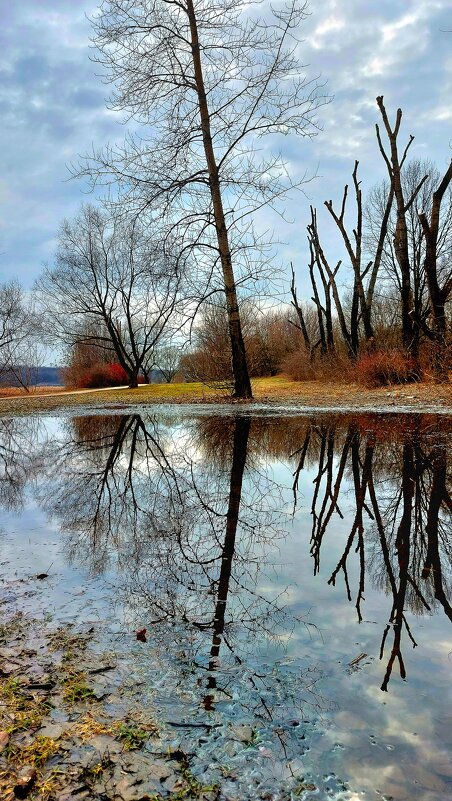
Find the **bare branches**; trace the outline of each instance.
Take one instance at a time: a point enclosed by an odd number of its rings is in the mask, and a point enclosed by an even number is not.
[[[105,215],[92,206],[85,206],[73,221],[63,223],[54,267],[46,269],[37,286],[42,305],[51,322],[54,340],[72,346],[77,343],[93,341],[109,350],[113,349],[122,368],[126,371],[131,386],[136,386],[139,371],[148,372],[150,359],[157,344],[170,327],[173,332],[182,325],[181,306],[182,271],[176,272],[170,260],[163,255],[158,242],[136,222],[134,226],[126,225],[118,215]]]
[[[306,180],[294,180],[280,153],[264,155],[258,141],[265,136],[314,136],[318,129],[316,110],[327,101],[317,80],[308,78],[298,56],[298,30],[307,13],[305,3],[292,0],[281,9],[266,9],[265,22],[260,16],[260,2],[245,7],[237,0],[218,0],[198,5],[189,0],[145,0],[134,5],[126,0],[106,0],[93,21],[95,58],[105,69],[106,81],[116,86],[110,104],[146,126],[144,135],[128,136],[124,145],[94,153],[73,172],[90,177],[92,184],[115,186],[120,204],[129,214],[157,219],[195,254],[198,299],[205,297],[222,282],[228,311],[236,395],[251,396],[236,291],[247,278],[242,267],[248,257],[255,261],[272,245],[256,235],[248,219],[265,205],[284,215],[284,198]],[[252,282],[257,285],[264,270],[260,270]]]
[[[299,323],[297,326],[302,333],[305,345],[311,355],[312,351],[310,339],[307,329],[306,324],[301,306],[299,305],[295,283],[295,274],[292,261],[291,263],[291,271],[292,277],[290,290],[291,290],[292,299],[291,304],[294,308],[296,312]]]
[[[31,301],[27,299],[24,292],[18,283],[12,282],[0,286],[0,382],[18,385],[28,391],[32,385],[36,383],[36,376],[37,368],[42,365],[43,352],[39,342],[40,326]]]
[[[353,230],[355,244],[354,248],[345,226],[344,218],[346,206],[348,187],[345,187],[343,197],[340,214],[335,211],[331,200],[325,201],[325,205],[336,224],[340,232],[354,272],[354,285],[353,292],[355,300],[353,306],[355,311],[354,317],[351,321],[351,336],[354,352],[357,353],[359,347],[357,314],[359,305],[366,339],[370,341],[374,339],[374,334],[371,319],[371,308],[368,303],[368,297],[365,292],[363,284],[363,279],[369,268],[362,268],[362,223],[363,219],[362,194],[358,177],[358,170],[359,162],[355,161],[354,169],[352,175],[355,192],[357,219],[356,226]]]
[[[428,176],[423,177],[409,199],[405,200],[401,171],[409,148],[413,140],[411,136],[400,160],[397,140],[402,118],[402,111],[398,108],[394,129],[391,128],[382,96],[378,96],[377,102],[385,126],[390,148],[390,159],[386,156],[377,125],[377,137],[380,149],[387,165],[389,175],[395,198],[397,213],[394,241],[395,252],[400,271],[401,287],[402,323],[403,343],[406,349],[413,357],[417,357],[419,334],[419,327],[416,323],[414,312],[413,295],[411,283],[409,250],[406,213],[410,208]]]

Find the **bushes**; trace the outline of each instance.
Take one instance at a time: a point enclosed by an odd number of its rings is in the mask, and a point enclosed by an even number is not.
[[[296,381],[314,381],[346,383],[354,381],[354,368],[343,347],[336,352],[332,352],[322,356],[317,351],[312,362],[306,349],[302,347],[287,356],[283,361],[281,367],[281,371],[290,379]]]
[[[393,348],[371,352],[362,356],[355,362],[348,357],[344,352],[331,353],[321,358],[317,355],[312,363],[309,358],[309,354],[303,349],[298,350],[286,357],[282,364],[282,372],[294,381],[321,381],[345,383],[354,382],[373,388],[419,380],[419,370],[414,359],[410,358],[400,349]]]
[[[399,349],[392,349],[388,350],[382,350],[366,354],[357,360],[355,378],[357,382],[363,384],[369,388],[373,388],[395,384],[400,384],[419,379],[419,376],[414,359],[410,357],[403,351]]]
[[[76,386],[79,388],[98,388],[119,386],[128,384],[128,377],[126,371],[117,363],[103,364],[99,363],[80,371]]]
[[[309,356],[305,350],[298,350],[288,354],[281,364],[281,371],[289,378],[294,381],[309,381],[315,379],[315,366],[309,361]]]

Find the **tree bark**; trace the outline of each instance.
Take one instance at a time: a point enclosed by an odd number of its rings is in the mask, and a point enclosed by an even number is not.
[[[209,110],[205,91],[195,10],[192,0],[187,0],[186,7],[190,27],[193,64],[201,123],[202,138],[208,171],[210,192],[212,201],[219,253],[222,267],[232,354],[232,367],[234,379],[234,396],[240,398],[252,398],[252,393],[241,326],[237,295],[228,236],[222,200],[218,169],[212,141]]]
[[[428,288],[433,331],[433,336],[436,346],[433,363],[435,375],[439,379],[447,378],[447,365],[444,360],[444,347],[446,343],[446,324],[445,305],[452,286],[452,282],[450,276],[445,282],[444,286],[440,289],[437,267],[437,251],[441,203],[444,195],[452,179],[452,161],[439,185],[433,195],[431,218],[429,223],[425,213],[420,213],[419,217],[423,230],[426,242],[426,249],[424,265]]]
[[[400,162],[398,150],[397,139],[403,112],[398,108],[395,126],[392,130],[383,101],[383,96],[377,98],[377,103],[381,113],[390,145],[390,162],[386,155],[380,137],[378,125],[376,126],[377,136],[381,152],[387,165],[389,177],[394,190],[397,212],[394,239],[394,247],[400,270],[401,292],[402,332],[402,341],[407,352],[416,359],[418,354],[418,338],[415,334],[413,298],[411,283],[407,225],[405,216],[407,209],[401,179],[401,168],[404,158]]]

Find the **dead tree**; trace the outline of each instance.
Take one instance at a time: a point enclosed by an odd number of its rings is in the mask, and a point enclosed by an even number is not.
[[[310,355],[310,359],[312,360],[313,354],[313,349],[307,328],[302,307],[300,305],[298,299],[295,281],[295,274],[292,261],[291,264],[291,273],[292,277],[290,290],[292,298],[291,304],[294,308],[297,316],[298,322],[295,322],[289,318],[289,322],[297,328],[302,333],[305,346]]]
[[[310,241],[311,252],[315,254],[315,262],[321,278],[325,293],[325,308],[320,304],[313,276],[312,270],[310,269],[314,292],[314,301],[318,309],[322,311],[325,317],[328,336],[327,341],[330,345],[330,349],[334,349],[332,313],[330,295],[332,293],[334,300],[341,332],[349,354],[353,359],[357,354],[357,345],[352,330],[348,327],[337,285],[336,276],[342,263],[340,259],[333,270],[332,269],[321,245],[318,231],[316,210],[311,206],[311,222],[308,226],[308,237]]]
[[[402,110],[398,108],[395,124],[392,129],[383,100],[383,96],[379,96],[376,101],[380,110],[390,146],[390,157],[386,153],[382,141],[378,124],[376,124],[376,131],[379,147],[387,167],[390,183],[394,193],[396,208],[396,226],[394,236],[394,248],[400,271],[402,330],[402,340],[407,353],[416,358],[418,354],[419,338],[419,326],[415,318],[412,287],[411,285],[409,247],[406,215],[428,176],[423,176],[409,199],[405,199],[401,175],[406,156],[414,138],[411,134],[401,157],[398,148],[398,138],[402,117]]]
[[[363,282],[365,277],[372,267],[372,260],[362,269],[362,240],[363,236],[362,229],[363,214],[362,207],[362,193],[357,175],[359,162],[355,161],[354,169],[352,174],[356,200],[357,216],[356,228],[353,228],[354,246],[345,226],[344,218],[348,193],[348,184],[344,189],[340,213],[336,212],[333,206],[332,200],[325,201],[325,205],[340,231],[354,274],[354,282],[352,300],[352,312],[350,324],[350,330],[355,352],[359,350],[359,315],[362,321],[366,340],[374,340],[374,334],[371,319],[371,309],[369,305]]]
[[[429,295],[431,319],[431,329],[428,333],[438,346],[435,352],[434,365],[435,375],[439,378],[447,377],[447,365],[444,360],[444,347],[446,343],[446,335],[447,331],[445,311],[445,305],[452,290],[452,271],[449,271],[441,287],[438,275],[437,252],[440,217],[440,210],[443,197],[452,179],[452,160],[438,187],[433,193],[430,220],[428,220],[425,212],[419,213],[419,217],[425,237],[426,247],[424,266]]]

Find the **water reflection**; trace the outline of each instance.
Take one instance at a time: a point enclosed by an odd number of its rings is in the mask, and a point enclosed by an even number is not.
[[[40,437],[43,433],[43,427],[39,419],[30,417],[31,418],[22,418],[0,419],[0,507],[10,511],[20,511],[24,505],[24,497],[26,486],[30,484],[43,468],[42,457],[38,444]]]
[[[272,701],[274,694],[273,665],[257,673],[252,663],[258,640],[286,638],[296,622],[310,624],[286,613],[283,590],[261,592],[258,588],[262,563],[271,567],[267,551],[284,533],[281,489],[268,472],[259,468],[257,443],[250,447],[251,419],[239,417],[208,429],[195,420],[188,426],[173,427],[160,418],[130,415],[118,417],[75,418],[66,428],[66,437],[47,444],[46,461],[51,466],[37,493],[41,504],[68,534],[69,558],[88,563],[93,572],[103,571],[112,566],[119,572],[118,589],[127,605],[136,609],[152,632],[152,639],[167,649],[169,636],[175,652],[183,655],[179,665],[184,681],[189,682],[195,668],[202,672],[195,679],[204,709],[214,711],[216,704],[232,699],[238,670],[245,673],[255,692],[246,701],[253,705],[253,713],[273,720]],[[316,674],[311,668],[306,690],[309,704],[319,708],[323,702],[315,693]],[[289,702],[286,712],[288,718],[302,714],[307,699],[299,685],[296,708]],[[245,471],[248,477],[246,492],[242,491]]]
[[[327,583],[335,585],[338,575],[342,572],[348,600],[352,600],[347,564],[353,552],[359,555],[359,582],[354,594],[358,618],[361,623],[366,579],[365,516],[369,522],[368,537],[372,546],[367,561],[367,571],[374,582],[392,596],[392,608],[381,640],[380,659],[384,660],[387,637],[392,628],[393,641],[381,689],[387,691],[394,663],[398,663],[401,678],[407,678],[402,652],[402,637],[404,630],[414,648],[417,644],[403,611],[408,608],[414,612],[431,611],[437,601],[452,621],[452,610],[446,594],[442,566],[443,560],[450,579],[451,556],[452,552],[447,519],[441,516],[443,510],[451,511],[451,497],[446,487],[447,453],[444,437],[436,441],[429,426],[419,421],[413,427],[389,431],[376,423],[369,431],[352,422],[343,432],[334,424],[310,428],[304,438],[295,472],[294,490],[296,503],[297,483],[305,461],[311,437],[316,436],[318,448],[318,471],[315,478],[311,509],[312,519],[311,554],[314,560],[314,572],[318,573],[322,548],[334,514],[343,517],[338,501],[345,477],[352,486],[354,495],[353,522],[342,554]]]
[[[387,626],[382,633],[380,657],[385,666],[381,689],[387,691],[395,664],[405,679],[404,641],[416,648],[417,642],[406,615],[407,608],[419,616],[440,607],[451,621],[450,589],[452,548],[447,524],[452,502],[448,488],[448,442],[440,420],[432,418],[393,418],[389,423],[377,417],[331,417],[282,419],[203,416],[187,420],[132,414],[73,418],[65,423],[62,434],[42,443],[42,425],[34,417],[3,420],[0,429],[0,503],[7,509],[20,509],[27,482],[33,482],[40,504],[68,535],[69,557],[88,562],[92,571],[105,571],[108,565],[121,572],[122,590],[141,604],[146,600],[152,626],[174,619],[211,634],[206,687],[216,689],[216,669],[222,644],[234,651],[229,633],[237,622],[253,637],[257,629],[273,637],[274,618],[283,610],[283,603],[257,593],[260,567],[269,561],[268,548],[286,533],[288,510],[283,488],[268,469],[268,462],[283,461],[293,464],[293,514],[307,503],[298,490],[303,472],[312,475],[310,552],[315,576],[319,574],[323,550],[328,549],[337,518],[351,520],[344,549],[327,583],[334,586],[342,575],[347,601],[354,601],[358,620],[362,621],[367,581],[391,597]],[[355,587],[349,578],[349,563],[357,560]],[[209,691],[204,699],[206,708],[214,703]],[[234,602],[228,619],[227,609],[232,593]]]
[[[308,722],[330,712],[339,699],[325,692],[324,672],[337,662],[340,649],[334,646],[350,602],[356,609],[356,622],[365,624],[371,594],[383,596],[385,610],[378,620],[380,670],[369,679],[384,691],[401,694],[401,681],[414,666],[406,651],[429,642],[425,626],[452,621],[451,597],[452,553],[448,514],[452,506],[449,490],[447,420],[428,417],[382,419],[376,416],[269,417],[190,415],[182,413],[80,417],[66,420],[46,438],[37,423],[20,417],[0,427],[0,501],[5,508],[19,509],[28,481],[41,507],[63,532],[69,559],[76,565],[85,564],[93,574],[113,575],[117,594],[136,626],[147,625],[154,650],[153,659],[164,678],[168,701],[167,714],[187,725],[210,727],[201,745],[212,757],[220,743],[213,735],[218,719],[260,725],[261,748],[275,754],[275,739],[285,761],[285,775],[298,776]],[[338,600],[328,628],[332,652],[320,667],[313,655],[321,635],[313,628],[314,645],[309,656],[299,630],[313,622],[307,608],[321,604],[315,593],[320,586]],[[297,543],[301,561],[310,555],[314,579],[306,590],[298,580],[295,597],[305,596],[304,605],[296,604],[280,554],[288,537]],[[428,671],[423,674],[425,685],[436,680]],[[275,763],[268,764],[268,775],[275,774]],[[306,518],[311,529],[306,541]]]

